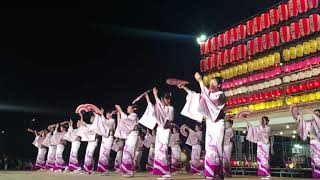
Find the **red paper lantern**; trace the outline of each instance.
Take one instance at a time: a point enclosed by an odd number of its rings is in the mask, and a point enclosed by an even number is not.
[[[270,23],[271,27],[273,25],[275,25],[279,23],[279,13],[277,8],[273,8],[275,9],[271,9],[269,12],[270,16]]]
[[[255,94],[254,97],[254,101],[258,101],[259,99],[259,94]]]
[[[287,86],[286,89],[286,94],[292,94],[293,91],[292,86]]]
[[[310,28],[310,29],[312,33],[315,32],[319,31],[320,29],[320,18],[319,14],[313,14],[309,16]]]
[[[233,61],[239,61],[238,46],[233,46],[231,50],[231,54]]]
[[[258,96],[259,96],[259,100],[264,100],[265,97],[264,93],[259,93]]]
[[[215,67],[216,67],[220,66],[219,62],[218,55],[219,54],[215,53],[212,55],[213,65]]]
[[[301,36],[309,35],[310,33],[310,28],[309,19],[307,18],[303,18],[299,20],[299,25]]]
[[[271,31],[269,34],[270,39],[270,43],[271,47],[275,47],[279,45],[280,42],[279,33],[278,31]]]
[[[231,59],[231,49],[227,49],[223,52],[225,53],[224,57],[225,56],[226,63],[231,63],[232,62]]]
[[[308,90],[311,90],[315,89],[315,83],[312,79],[311,81],[307,82],[307,86]]]
[[[205,72],[206,71],[205,66],[205,59],[202,59],[200,62],[200,70],[201,72]]]
[[[278,92],[277,89],[273,89],[275,90],[272,90],[271,95],[271,97],[277,97],[278,96]]]
[[[271,48],[270,39],[270,38],[269,34],[263,34],[262,37],[262,43],[263,49],[265,49],[266,50]]]
[[[247,57],[247,46],[244,44],[240,44],[238,47],[238,55],[239,59],[243,59]]]
[[[225,35],[226,34],[222,33],[218,35],[218,40],[219,46],[220,48],[225,47]]]
[[[223,51],[219,52],[219,54],[218,59],[221,65],[225,65],[226,64],[224,51]]]
[[[307,84],[305,83],[300,83],[299,88],[299,89],[301,92],[305,92],[307,89]]]
[[[316,88],[320,88],[320,79],[316,79],[314,83],[314,85]]]
[[[289,0],[287,6],[288,4],[289,15],[290,17],[297,16],[298,14],[298,8],[297,1],[299,0]]]
[[[255,53],[262,52],[263,51],[262,46],[262,38],[263,37],[259,36],[255,38],[254,39],[254,51]]]
[[[252,18],[251,20],[247,21],[246,25],[247,33],[248,35],[252,35],[255,34],[254,21]]]
[[[300,37],[300,32],[299,23],[297,22],[293,22],[293,24],[292,22],[290,26],[291,34],[292,39],[299,39]]]
[[[256,33],[262,31],[262,27],[261,20],[260,16],[256,16],[254,19],[254,25],[255,31]]]
[[[214,50],[217,51],[220,49],[219,44],[219,39],[217,36],[212,38],[212,44],[214,45],[212,45]]]
[[[278,6],[279,17],[280,21],[283,21],[288,20],[289,14],[287,4],[282,4]]]
[[[201,55],[203,55],[207,53],[207,52],[206,48],[207,50],[206,43],[201,43],[200,46],[200,51]]]
[[[297,85],[293,85],[292,88],[292,92],[295,93],[299,91],[299,86]]]
[[[283,96],[283,89],[278,89],[277,92],[277,97],[279,97]]]
[[[237,31],[238,29],[239,41],[241,39],[245,39],[246,38],[246,34],[247,30],[246,25],[242,24],[240,24],[239,26],[238,24]]]
[[[213,66],[212,61],[212,56],[211,58],[210,56],[206,58],[206,68],[207,70],[211,70],[212,68],[212,64]]]
[[[210,38],[209,37],[206,43],[208,52],[213,52],[213,45],[212,47],[213,43],[212,45],[212,39]]]
[[[239,41],[238,28],[235,27],[231,29],[231,36],[232,42],[236,42]]]
[[[299,13],[303,13],[308,11],[308,5],[307,0],[298,0],[297,3]]]
[[[254,42],[253,38],[251,41],[250,39],[247,43],[248,55],[250,56],[255,54]]]
[[[291,41],[290,27],[288,26],[282,26],[280,29],[280,34],[281,42],[285,43]]]
[[[232,44],[231,30],[227,30],[225,33],[225,45],[229,45]]]
[[[262,29],[266,29],[270,27],[270,16],[268,12],[264,13],[261,15],[261,23]]]
[[[308,0],[308,8],[311,9],[319,7],[318,6],[318,2],[319,4],[318,0]]]
[[[238,104],[238,102],[236,98],[233,98],[233,104],[236,105]]]

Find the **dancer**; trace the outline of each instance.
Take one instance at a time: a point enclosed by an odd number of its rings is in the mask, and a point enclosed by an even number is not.
[[[269,126],[269,118],[265,116],[263,116],[260,121],[260,125],[256,126],[251,125],[247,120],[247,131],[248,131],[246,139],[251,142],[256,143],[257,143],[257,151],[258,171],[258,176],[261,176],[270,177],[270,166],[269,162],[270,160],[269,156],[270,148],[270,141],[269,139],[271,135],[271,129]]]
[[[299,135],[303,141],[307,140],[308,135],[310,138],[310,154],[312,169],[312,178],[317,179],[319,179],[320,177],[320,138],[319,140],[320,134],[320,109],[317,109],[312,112],[313,117],[311,121],[308,121],[304,120],[302,112],[300,112],[296,105],[290,107],[293,116],[296,121],[297,121],[298,125],[298,129]]]
[[[168,162],[168,146],[170,134],[169,122],[172,122],[174,118],[174,109],[171,105],[171,94],[165,93],[161,99],[158,96],[158,91],[156,87],[153,88],[153,94],[156,101],[154,107],[150,100],[148,94],[145,94],[145,97],[148,103],[149,109],[153,109],[153,111],[148,111],[150,118],[155,117],[157,124],[156,136],[155,149],[155,154],[153,168],[153,175],[160,175],[161,177],[157,179],[167,179],[171,178]]]
[[[233,120],[229,119],[226,122],[225,126],[226,126],[224,138],[224,144],[223,151],[224,149],[223,158],[223,171],[225,176],[230,177],[232,176],[230,160],[231,156],[232,148],[233,148],[233,144],[231,140],[234,134],[232,127],[233,123]]]
[[[195,126],[195,131],[185,125],[181,126],[181,134],[187,137],[186,144],[191,146],[192,147],[191,158],[191,162],[190,173],[195,173],[198,175],[203,175],[203,165],[200,160],[201,152],[201,143],[203,142],[202,137],[202,133],[200,125],[197,123]]]
[[[28,130],[29,132],[34,133],[35,137],[35,139],[32,144],[39,149],[38,150],[35,166],[34,164],[34,170],[41,170],[45,169],[45,159],[47,151],[46,147],[42,144],[47,134],[47,130],[44,130],[39,132],[29,129]]]
[[[52,144],[57,146],[56,150],[55,163],[55,168],[54,168],[56,172],[61,172],[61,171],[66,169],[67,167],[67,166],[63,158],[63,153],[65,148],[66,142],[63,138],[66,133],[66,128],[65,124],[69,122],[68,121],[61,123],[60,122],[60,126],[58,122],[56,125],[54,133],[53,131]]]
[[[144,138],[142,132],[141,134],[139,133],[138,141],[137,141],[135,154],[134,159],[134,167],[136,172],[141,170],[140,163],[142,157],[142,153],[144,142]]]
[[[169,141],[169,145],[171,148],[171,172],[175,172],[180,170],[181,168],[182,163],[181,162],[181,155],[180,138],[180,134],[176,125],[173,125],[172,128],[172,135],[171,133]]]
[[[127,108],[127,112],[129,115],[125,114],[122,110],[122,109],[119,105],[115,105],[115,107],[118,113],[117,112],[118,118],[118,124],[115,135],[116,137],[126,139],[124,148],[123,153],[121,167],[121,173],[122,171],[124,177],[133,177],[134,175],[134,159],[137,141],[138,141],[138,135],[139,135],[137,123],[138,123],[138,115],[135,113],[137,109],[137,106],[133,105],[129,105]]]
[[[49,125],[48,128],[49,132],[45,138],[42,144],[47,147],[48,147],[48,151],[46,161],[46,170],[53,171],[54,171],[55,163],[56,150],[57,146],[52,144],[52,140],[53,134],[52,134],[55,128],[55,124],[51,125]]]
[[[224,122],[225,114],[223,109],[225,105],[226,99],[225,95],[221,90],[223,79],[219,77],[215,77],[210,80],[208,89],[203,82],[202,77],[199,73],[195,73],[195,78],[198,82],[200,86],[201,94],[196,93],[192,91],[183,85],[178,85],[178,87],[184,89],[188,93],[186,105],[184,107],[181,114],[186,116],[199,122],[205,119],[206,123],[206,130],[205,147],[206,151],[205,160],[205,177],[209,179],[215,179],[220,177],[223,178],[222,171],[222,163],[223,143],[225,124]]]
[[[119,172],[120,170],[122,159],[123,153],[124,143],[124,139],[116,138],[115,138],[112,148],[112,150],[116,152],[116,157],[114,163],[114,168],[116,172]]]
[[[81,137],[79,131],[80,125],[81,127],[81,122],[79,121],[77,121],[77,129],[73,129],[73,122],[70,118],[69,125],[69,127],[67,132],[64,136],[64,139],[70,142],[71,142],[71,147],[69,160],[68,169],[66,170],[70,171],[74,171],[77,172],[81,171],[81,167],[78,160],[78,153],[81,143]]]
[[[156,135],[156,131],[154,130],[151,131],[151,135],[148,129],[146,136],[145,135],[144,146],[149,149],[148,156],[148,160],[146,166],[146,170],[151,172],[152,170],[153,172],[153,166],[155,151],[155,145]]]

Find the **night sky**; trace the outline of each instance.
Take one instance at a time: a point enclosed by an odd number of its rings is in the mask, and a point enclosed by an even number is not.
[[[34,156],[35,149],[31,144],[34,137],[26,132],[26,128],[31,127],[39,130],[52,123],[79,118],[74,113],[76,106],[82,103],[93,103],[100,107],[112,108],[116,102],[124,106],[145,90],[157,85],[160,90],[172,91],[174,97],[173,102],[178,115],[184,103],[185,94],[164,84],[165,78],[174,77],[190,81],[193,88],[197,87],[193,77],[194,72],[198,71],[200,58],[199,47],[196,42],[196,37],[203,33],[209,35],[222,30],[268,8],[279,1],[274,0],[264,1],[251,0],[215,1],[210,1],[119,1],[106,4],[79,4],[71,8],[38,8],[29,9],[19,8],[1,9],[0,44],[0,115],[1,121],[0,130],[6,132],[0,135],[0,153],[4,152],[12,156],[27,157]],[[185,119],[177,115],[176,120],[181,124]],[[146,108],[141,104],[142,111]]]

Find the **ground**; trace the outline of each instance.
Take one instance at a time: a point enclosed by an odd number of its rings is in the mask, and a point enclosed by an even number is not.
[[[80,174],[64,173],[43,172],[21,171],[0,171],[0,180],[86,180],[90,179],[91,180],[115,180],[113,179],[121,180],[128,179],[121,176],[120,174],[116,173],[111,173],[110,176],[101,176],[97,174],[89,175]],[[200,176],[181,173],[182,174],[179,174],[173,175],[172,179],[175,180],[204,180],[204,178]],[[156,180],[156,178],[148,175],[145,173],[137,173],[135,177],[130,179],[139,180]],[[261,178],[254,176],[235,176],[231,178],[226,178],[224,179],[231,180],[244,180],[248,179],[253,180],[260,180]],[[277,177],[273,177],[269,179],[276,180],[281,180],[306,179],[304,178],[297,178]]]

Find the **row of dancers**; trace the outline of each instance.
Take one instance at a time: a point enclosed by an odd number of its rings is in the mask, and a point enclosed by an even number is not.
[[[36,137],[33,143],[38,149],[36,164],[36,169],[48,169],[60,171],[66,169],[70,171],[81,171],[89,174],[93,172],[93,155],[98,143],[97,135],[102,137],[97,171],[103,173],[108,173],[110,153],[111,149],[117,152],[113,167],[122,172],[124,177],[133,177],[136,169],[139,168],[143,145],[149,149],[147,168],[156,176],[160,176],[159,179],[171,179],[171,173],[182,168],[179,128],[173,124],[174,118],[174,109],[171,105],[171,93],[165,93],[159,98],[157,88],[153,88],[154,103],[149,97],[148,93],[144,94],[148,105],[140,120],[136,112],[138,107],[134,104],[128,106],[126,114],[119,105],[115,105],[115,111],[111,111],[99,113],[95,113],[90,119],[90,123],[84,122],[82,113],[74,129],[72,121],[51,125],[45,130],[35,133]],[[188,127],[184,125],[180,128],[181,134],[187,137],[186,144],[192,146],[190,172],[200,174],[209,179],[222,179],[226,176],[231,176],[230,163],[230,158],[233,144],[231,140],[233,136],[232,120],[225,120],[225,114],[224,110],[226,98],[221,89],[223,79],[218,77],[212,78],[208,88],[204,85],[201,74],[197,73],[194,76],[202,92],[197,93],[182,84],[177,84],[178,88],[187,92],[186,102],[181,114],[197,122],[194,129]],[[247,140],[257,143],[258,176],[270,176],[269,154],[271,130],[268,117],[262,116],[259,126],[254,126],[247,122],[248,126]],[[311,122],[303,120],[302,113],[295,107],[291,110],[299,125],[299,134],[306,140],[306,134],[315,134],[310,142],[315,148],[313,162],[313,177],[319,177],[320,157],[320,146],[319,139],[320,135],[318,126],[319,116],[319,110],[314,111],[314,118]],[[82,141],[88,141],[83,168],[81,168],[78,159],[78,151]],[[62,155],[67,141],[71,142],[69,165],[65,164]],[[204,142],[205,154],[203,164],[201,160],[201,142]],[[204,140],[202,139],[201,122],[205,122]],[[171,147],[171,159],[168,158],[168,147]],[[113,120],[113,115],[116,111],[117,120]]]

